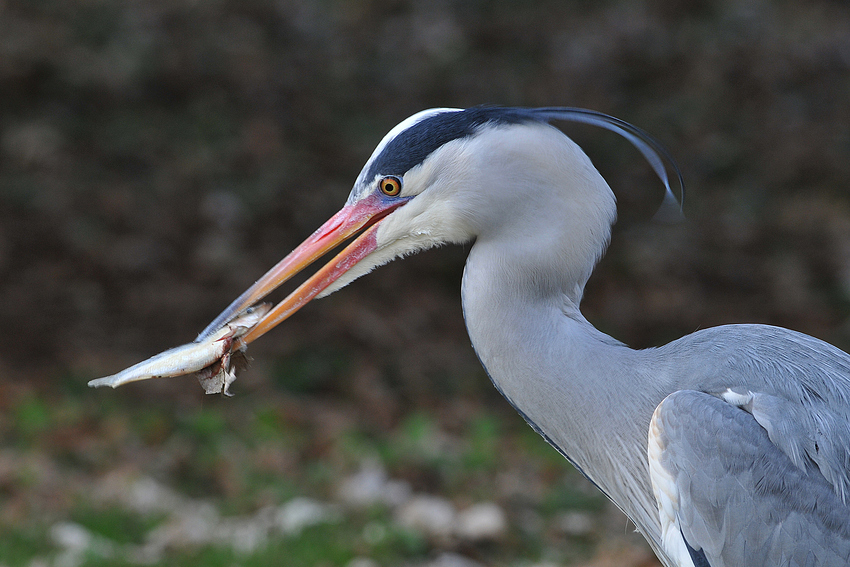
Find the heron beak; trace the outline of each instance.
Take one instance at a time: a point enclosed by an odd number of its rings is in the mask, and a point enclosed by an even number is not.
[[[344,207],[229,305],[195,340],[203,340],[244,309],[254,304],[319,258],[362,230],[358,237],[277,305],[246,334],[242,337],[238,346],[243,346],[257,339],[283,321],[323,291],[342,275],[377,248],[376,231],[381,221],[394,210],[406,203],[407,199],[398,199],[387,202],[373,194]]]

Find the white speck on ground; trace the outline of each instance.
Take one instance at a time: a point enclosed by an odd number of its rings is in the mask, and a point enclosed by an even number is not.
[[[453,531],[456,514],[455,509],[451,502],[443,498],[424,495],[416,495],[396,510],[396,518],[400,525],[418,531],[427,536],[445,538],[449,537]]]
[[[340,513],[334,506],[303,497],[299,497],[292,500],[278,508],[275,518],[275,523],[284,534],[291,535],[297,535],[306,527],[323,523],[338,521],[340,517]]]
[[[494,503],[487,502],[474,505],[458,513],[455,522],[455,533],[460,538],[473,541],[494,540],[503,535],[507,529],[507,521],[506,516],[501,507]]]
[[[563,513],[557,518],[556,523],[559,530],[565,534],[571,536],[585,536],[591,534],[595,529],[595,525],[593,519],[588,513],[572,511]]]
[[[482,564],[461,555],[454,553],[446,552],[439,555],[436,559],[421,566],[422,567],[483,567]]]
[[[338,498],[344,503],[350,506],[364,508],[377,504],[381,504],[391,507],[399,506],[409,499],[411,492],[410,486],[405,481],[390,480],[382,466],[376,462],[368,461],[363,463],[360,471],[346,478],[341,482],[337,491]]]

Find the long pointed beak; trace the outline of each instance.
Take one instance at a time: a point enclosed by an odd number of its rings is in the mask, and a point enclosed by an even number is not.
[[[377,248],[375,233],[380,222],[392,211],[406,203],[407,199],[396,199],[388,202],[376,196],[372,195],[344,207],[229,305],[198,337],[196,341],[204,340],[244,309],[254,304],[319,258],[365,228],[361,234],[328,263],[271,310],[254,328],[241,338],[240,346],[246,345],[272,329],[318,295],[361,260]]]

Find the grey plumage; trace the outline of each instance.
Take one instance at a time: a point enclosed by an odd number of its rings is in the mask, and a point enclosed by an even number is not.
[[[679,496],[679,525],[682,535],[691,546],[704,553],[710,566],[745,565],[797,566],[824,565],[847,565],[850,560],[850,519],[846,506],[835,493],[834,488],[814,467],[798,468],[768,437],[767,433],[748,413],[709,394],[681,389],[668,397],[660,408],[665,448],[662,465],[674,476]]]
[[[687,567],[844,566],[850,561],[850,355],[828,344],[793,331],[762,325],[735,325],[703,330],[658,348],[635,351],[592,327],[579,308],[586,282],[607,245],[616,213],[614,194],[581,149],[548,121],[569,120],[603,126],[628,138],[648,160],[665,185],[667,208],[674,201],[663,163],[668,154],[643,131],[611,117],[579,109],[480,108],[467,110],[433,109],[404,120],[383,139],[359,175],[344,208],[232,304],[207,330],[216,328],[342,240],[362,231],[353,243],[276,307],[243,341],[256,339],[312,298],[332,293],[370,270],[397,257],[447,243],[472,243],[462,279],[463,310],[472,344],[493,383],[522,416],[633,520],[665,565]],[[393,175],[389,192],[382,183]]]

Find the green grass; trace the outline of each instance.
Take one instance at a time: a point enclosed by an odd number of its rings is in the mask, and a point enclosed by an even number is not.
[[[201,565],[212,567],[286,565],[290,567],[311,567],[320,565],[344,567],[355,557],[368,557],[383,565],[392,565],[423,558],[429,553],[429,546],[423,536],[396,526],[385,510],[373,510],[366,513],[356,513],[342,523],[333,522],[311,526],[292,536],[273,535],[265,545],[247,554],[223,545],[214,544],[169,551],[161,560],[153,564],[179,567]],[[134,565],[128,548],[121,545],[142,543],[147,533],[159,523],[159,519],[152,517],[142,517],[114,507],[98,509],[85,506],[73,512],[70,518],[98,536],[118,545],[110,546],[113,551],[85,550],[81,555],[81,567],[106,567]],[[0,549],[0,563],[12,567],[27,565],[34,557],[43,557],[50,554],[52,547],[36,529],[31,532],[18,531],[6,533],[2,540],[4,545]]]
[[[606,506],[606,500],[601,492],[577,488],[576,482],[580,473],[576,472],[561,482],[550,487],[547,494],[543,499],[539,508],[543,514],[552,514],[566,510],[576,510],[590,512],[600,512]]]
[[[46,531],[42,526],[33,523],[25,526],[0,526],[0,563],[6,567],[22,567],[29,564],[32,559],[53,550],[53,546],[49,543]]]
[[[581,510],[594,515],[604,508],[604,498],[577,486],[578,477],[554,450],[518,419],[506,419],[505,414],[478,407],[449,426],[441,413],[418,411],[403,417],[396,426],[385,430],[367,422],[351,422],[329,438],[320,418],[307,414],[289,415],[283,410],[294,398],[316,403],[311,394],[274,392],[261,400],[181,402],[173,398],[140,405],[130,393],[119,392],[95,401],[88,390],[63,389],[47,394],[26,393],[0,423],[10,448],[25,456],[0,488],[0,512],[22,506],[18,523],[0,529],[0,564],[4,567],[28,566],[35,559],[51,560],[63,553],[50,539],[50,527],[59,521],[80,524],[112,551],[89,549],[80,558],[82,567],[131,565],[131,551],[147,541],[152,531],[169,521],[168,513],[140,514],[116,499],[105,499],[93,490],[108,475],[127,471],[126,482],[147,475],[185,497],[211,503],[222,516],[251,516],[265,506],[279,506],[298,496],[334,503],[341,478],[358,470],[364,460],[378,460],[392,479],[409,481],[414,491],[444,496],[460,509],[477,502],[494,500],[503,505],[513,519],[516,503],[500,501],[499,476],[519,465],[542,489],[537,496],[523,496],[519,506],[532,508],[547,526],[563,510]],[[273,531],[266,545],[250,553],[241,553],[224,542],[169,549],[158,565],[244,566],[278,564],[344,566],[355,557],[368,557],[383,565],[414,564],[448,549],[458,551],[396,524],[393,511],[380,504],[366,511],[342,507],[340,520],[307,528],[297,535],[286,536]],[[505,565],[546,556],[563,543],[563,538],[525,530],[520,516],[503,539],[486,545],[471,545],[460,550],[488,564]],[[568,547],[584,558],[596,544],[593,539],[573,538]],[[42,470],[36,454],[52,455],[53,472]],[[51,500],[48,495],[58,490],[61,498]]]
[[[499,463],[498,452],[502,432],[498,419],[491,415],[483,414],[473,419],[466,434],[466,446],[461,458],[464,470],[469,471],[485,471],[490,472],[495,471]]]
[[[97,536],[101,536],[119,544],[142,544],[151,530],[161,523],[166,518],[162,514],[150,515],[141,515],[113,505],[101,507],[94,506],[91,502],[82,502],[79,507],[72,511],[69,519],[81,525]]]
[[[15,407],[14,414],[14,426],[21,439],[27,441],[31,441],[36,436],[45,432],[50,428],[52,419],[52,412],[45,401],[33,395],[27,397]]]

